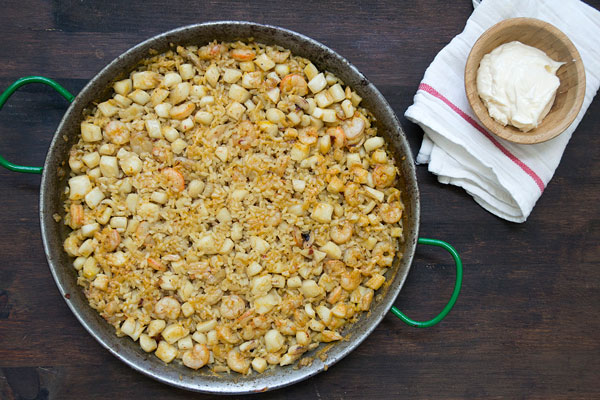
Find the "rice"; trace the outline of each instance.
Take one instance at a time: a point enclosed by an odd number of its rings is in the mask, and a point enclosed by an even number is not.
[[[232,370],[242,374],[259,373],[273,366],[292,364],[321,343],[343,340],[343,328],[370,309],[375,291],[383,285],[402,238],[402,205],[394,159],[377,131],[372,114],[360,106],[361,97],[330,72],[318,70],[309,60],[292,55],[289,50],[250,41],[183,47],[144,60],[128,78],[115,83],[113,97],[94,106],[82,122],[81,139],[70,149],[70,183],[66,190],[64,223],[73,229],[64,243],[91,306],[114,327],[118,336],[126,335],[167,363],[178,360],[194,370],[206,366],[216,372]]]

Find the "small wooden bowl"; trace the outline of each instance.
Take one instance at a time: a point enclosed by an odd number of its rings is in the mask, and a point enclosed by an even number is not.
[[[488,29],[475,43],[467,59],[465,70],[465,89],[468,100],[475,114],[483,125],[497,136],[516,143],[531,144],[547,141],[559,135],[573,122],[581,108],[584,99],[586,83],[585,72],[581,57],[576,48],[566,35],[552,25],[543,21],[531,18],[514,18],[504,20]],[[478,94],[476,79],[481,59],[497,47],[512,41],[517,41],[544,51],[553,60],[566,63],[557,72],[560,82],[554,103],[550,111],[537,128],[525,133],[510,125],[503,126],[490,116],[487,109]]]

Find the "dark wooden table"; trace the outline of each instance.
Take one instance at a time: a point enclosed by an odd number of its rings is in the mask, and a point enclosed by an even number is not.
[[[360,347],[326,372],[294,386],[254,397],[259,398],[549,398],[600,398],[600,200],[600,101],[595,100],[575,133],[552,180],[526,223],[514,224],[496,218],[479,207],[463,190],[442,185],[423,167],[418,167],[422,214],[421,235],[448,240],[461,252],[465,266],[464,287],[455,308],[441,324],[429,329],[408,328],[390,314]],[[351,61],[376,84],[398,114],[415,154],[420,144],[423,131],[403,118],[425,70],[437,52],[461,31],[472,10],[471,1],[301,1],[285,4],[266,1],[157,1],[106,3],[101,1],[7,1],[0,7],[0,86],[2,90],[18,77],[38,74],[54,78],[75,94],[108,62],[142,40],[178,26],[212,20],[237,19],[279,25],[307,35],[330,46]],[[160,399],[205,398],[163,385],[131,370],[101,347],[77,322],[54,285],[42,248],[38,218],[39,176],[0,171],[0,399]],[[58,95],[39,85],[24,88],[0,111],[0,153],[13,162],[41,166],[53,131],[68,105]],[[437,313],[450,295],[455,273],[451,261],[440,251],[421,248],[396,305],[415,319],[426,319]]]

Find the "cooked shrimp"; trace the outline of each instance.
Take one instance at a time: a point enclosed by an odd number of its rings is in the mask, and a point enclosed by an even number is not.
[[[182,361],[184,365],[195,370],[199,369],[206,365],[209,361],[210,357],[210,352],[205,344],[195,344],[192,349],[185,352],[182,357]]]
[[[242,323],[246,323],[254,313],[255,312],[254,308],[249,308],[251,309],[246,310],[243,314],[238,317],[237,317],[235,322],[239,324]]]
[[[372,254],[376,261],[378,265],[383,266],[391,266],[393,262],[394,256],[394,247],[391,242],[386,241],[382,241],[377,243],[373,249]]]
[[[364,254],[357,248],[359,247],[349,247],[351,248],[347,248],[344,252],[343,259],[345,264],[350,267],[355,267],[359,265],[363,259],[364,258]]]
[[[181,104],[172,108],[169,112],[170,116],[175,119],[182,120],[190,116],[195,109],[195,104],[191,102],[187,102],[182,104]]]
[[[235,295],[231,295],[227,296],[224,296],[221,302],[220,308],[221,316],[228,319],[234,319],[240,316],[244,312],[245,308],[245,303],[243,299],[239,296]]]
[[[349,183],[345,186],[344,193],[344,197],[347,203],[351,206],[356,206],[361,203],[360,202],[359,193],[360,195],[360,187],[358,184],[354,183]]]
[[[345,264],[341,261],[337,260],[329,260],[325,262],[324,267],[324,271],[329,275],[335,278],[341,276],[346,270]]]
[[[242,149],[246,150],[252,147],[256,146],[256,142],[258,138],[258,133],[255,127],[252,122],[245,120],[238,124],[237,128],[237,132],[234,137],[234,142]]]
[[[346,135],[344,131],[341,127],[337,126],[338,127],[332,127],[327,129],[326,134],[330,136],[332,139],[334,148],[339,149],[346,145]]]
[[[248,371],[250,366],[250,361],[245,357],[237,350],[230,350],[227,355],[227,365],[234,371],[245,375]]]
[[[100,241],[101,248],[107,252],[112,252],[118,247],[121,242],[121,236],[116,230],[109,227],[105,227],[101,232],[97,234],[96,238]]]
[[[298,138],[300,142],[307,145],[311,145],[317,142],[318,138],[318,132],[316,128],[312,127],[309,127],[302,129],[299,131]]]
[[[128,143],[130,137],[130,133],[125,124],[120,121],[113,120],[107,124],[104,129],[104,132],[107,138],[113,143],[117,145],[122,145]]]
[[[137,226],[135,234],[137,239],[141,241],[143,241],[146,237],[147,236],[149,231],[150,225],[147,221],[143,221]]]
[[[354,117],[349,121],[344,124],[344,130],[347,142],[349,144],[353,145],[359,143],[364,136],[365,123],[363,119],[358,117]]]
[[[290,100],[299,108],[306,112],[307,111],[309,110],[309,104],[307,100],[303,97],[298,95],[292,95],[291,97],[290,95]]]
[[[289,74],[284,77],[281,81],[279,85],[280,88],[283,93],[293,93],[302,96],[306,95],[308,92],[308,85],[306,81],[302,76],[295,74]]]
[[[84,212],[83,207],[81,204],[77,204],[73,203],[70,207],[70,222],[69,226],[73,229],[76,229],[80,227],[84,224]]]
[[[336,286],[330,293],[327,298],[327,302],[331,303],[329,304],[334,304],[338,302],[341,298],[342,293],[343,291],[341,286]]]
[[[338,244],[342,244],[348,242],[352,236],[353,232],[353,228],[351,224],[346,220],[341,226],[337,225],[332,227],[330,232],[330,236],[333,241]]]
[[[340,282],[341,287],[349,292],[353,291],[355,289],[360,285],[362,278],[361,272],[358,270],[354,270],[351,272],[346,272],[342,274]]]
[[[401,220],[403,210],[401,204],[398,202],[393,202],[391,203],[382,204],[380,208],[379,213],[383,221],[387,223],[395,223]]]
[[[225,47],[219,44],[209,44],[211,45],[204,46],[199,49],[198,52],[199,57],[206,60],[215,58],[216,57],[220,55],[221,53],[226,51]]]
[[[168,185],[172,190],[176,192],[182,192],[185,188],[185,180],[182,174],[177,170],[173,168],[166,168],[160,173],[166,178]]]
[[[225,343],[234,344],[238,343],[240,341],[240,337],[228,326],[219,325],[215,329],[217,333],[218,338]]]
[[[175,319],[179,316],[180,310],[180,304],[175,298],[170,296],[164,297],[155,304],[154,311],[158,318],[163,319]]]
[[[160,262],[153,258],[147,258],[147,260],[148,266],[149,266],[153,269],[159,271],[166,271],[166,268],[163,263]]]
[[[255,58],[256,54],[255,52],[249,49],[234,49],[230,51],[230,53],[231,57],[235,60],[240,62],[251,61]]]
[[[373,176],[373,181],[376,187],[380,188],[384,188],[392,185],[396,176],[396,170],[394,166],[387,164],[382,165],[377,165],[374,169],[372,174]]]

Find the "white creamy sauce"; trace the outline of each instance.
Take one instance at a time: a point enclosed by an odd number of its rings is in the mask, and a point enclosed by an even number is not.
[[[503,125],[510,124],[525,132],[537,127],[550,110],[554,101],[561,80],[555,74],[563,63],[554,61],[539,49],[514,41],[500,46],[482,58],[477,75],[477,88],[479,95],[486,106],[491,117]]]

